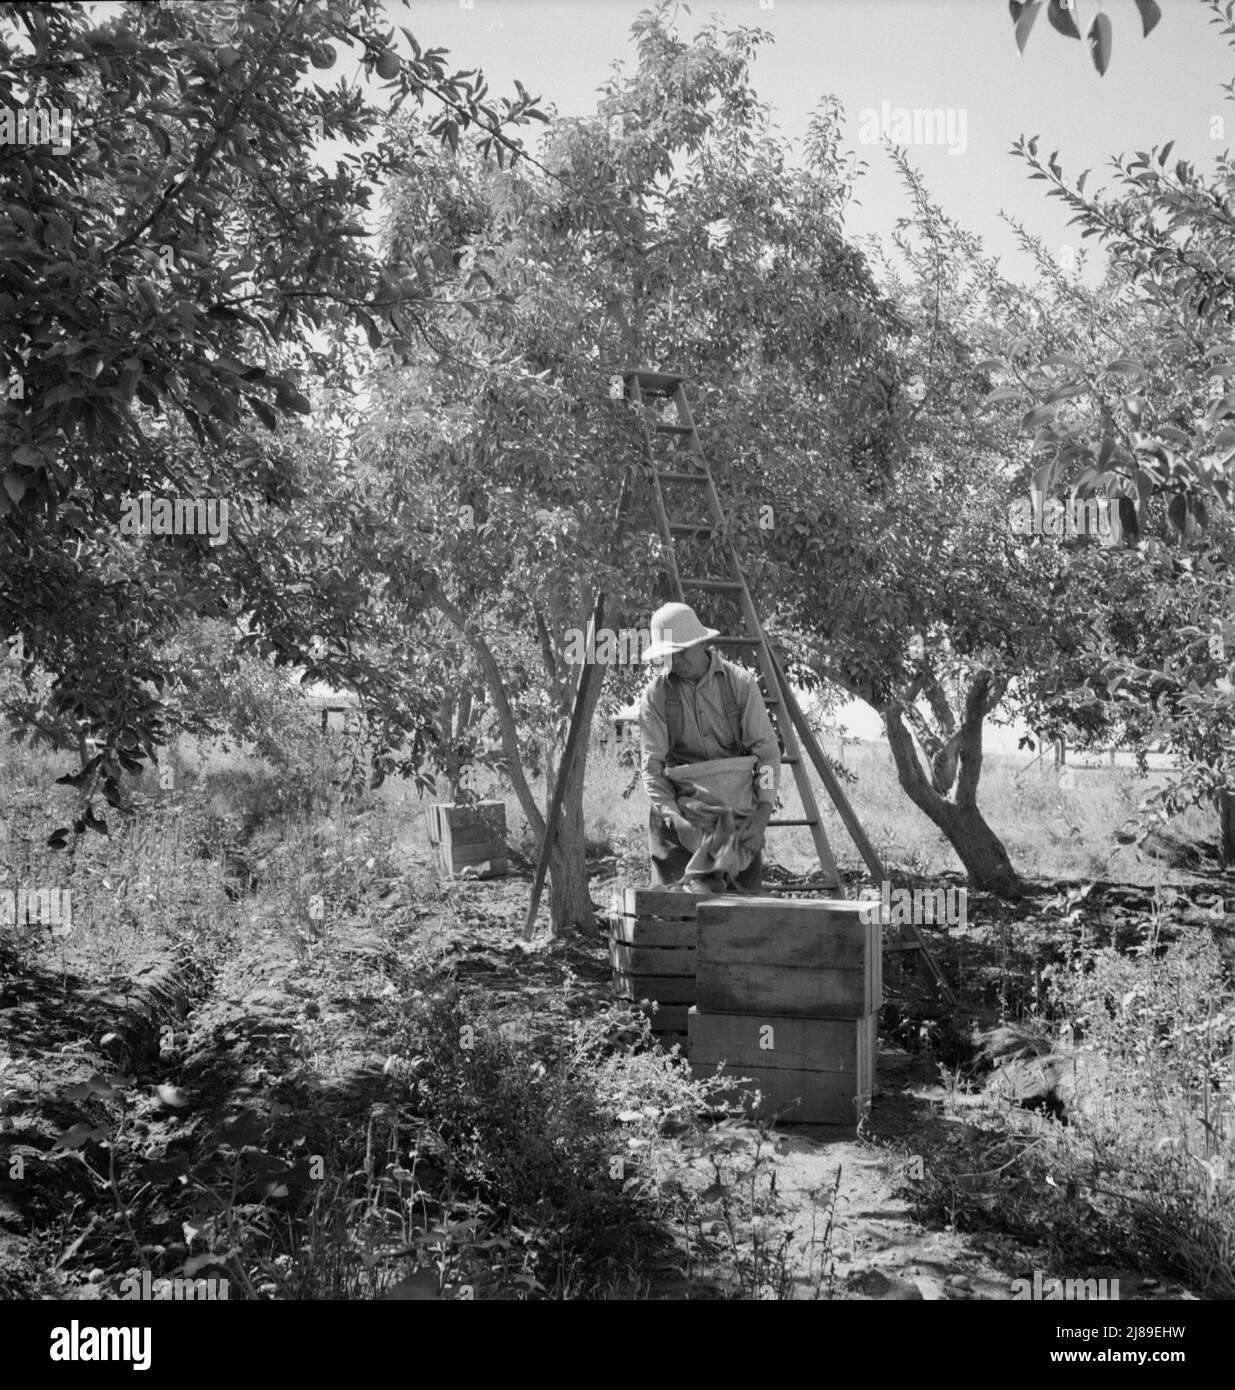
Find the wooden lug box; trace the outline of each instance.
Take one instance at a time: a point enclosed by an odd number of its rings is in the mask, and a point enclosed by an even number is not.
[[[790,900],[734,896],[700,899],[696,917],[696,991],[694,997],[701,1015],[717,1014],[859,1020],[880,1009],[882,1001],[881,909],[878,902],[861,903],[851,900]]]
[[[621,911],[611,916],[609,952],[615,993],[621,998],[636,1002],[645,999],[658,1001],[659,1007],[650,1014],[653,1033],[685,1036],[687,1011],[695,997],[695,912],[697,895],[661,889],[627,889],[622,894]]]
[[[481,869],[480,876],[485,878],[505,875],[507,871],[505,805],[503,801],[484,801],[469,805],[434,804],[425,809],[430,842],[438,848],[441,862],[447,874],[453,877],[465,866],[474,865]]]
[[[724,1076],[752,1078],[723,1090],[718,1098],[734,1104],[741,1103],[750,1115],[770,1118],[779,1112],[786,1123],[854,1125],[874,1090],[878,1016],[872,1012],[859,1019],[822,1019],[749,1014],[708,1014],[695,1007],[688,1014],[689,1057],[692,1073],[697,1078],[715,1075],[719,1063],[724,1063]]]
[[[650,1015],[653,1033],[677,1035],[685,1043],[687,1010],[695,998],[695,913],[702,896],[682,891],[626,888],[621,895],[619,909],[610,918],[610,958],[615,992],[619,997],[637,1002],[642,999],[657,1000],[660,1007]],[[739,901],[730,894],[710,901]]]

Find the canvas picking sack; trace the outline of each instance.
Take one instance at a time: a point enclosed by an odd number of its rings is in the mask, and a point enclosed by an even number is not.
[[[678,800],[690,801],[688,786],[698,787],[723,802],[734,813],[735,833],[713,856],[704,843],[694,854],[683,875],[688,882],[719,874],[731,883],[750,863],[754,854],[737,846],[737,835],[754,811],[757,803],[754,781],[754,772],[757,761],[753,754],[665,768],[666,774],[675,785],[683,788]]]
[[[753,815],[757,800],[754,783],[754,772],[757,760],[753,755],[734,757],[680,765],[665,768],[665,775],[677,786],[684,784],[698,785],[724,801],[739,819]]]

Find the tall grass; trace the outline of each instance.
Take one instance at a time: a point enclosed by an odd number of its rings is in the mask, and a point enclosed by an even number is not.
[[[991,829],[1002,840],[1017,870],[1030,878],[1107,878],[1151,884],[1164,867],[1117,844],[1114,837],[1148,789],[1161,781],[1161,774],[1139,779],[1126,767],[1071,767],[1072,787],[1061,786],[1061,773],[1046,760],[989,753],[984,759],[978,804]],[[901,787],[887,744],[827,743],[827,749],[854,778],[845,785],[846,796],[886,866],[924,875],[963,871],[963,865],[942,833],[910,800]],[[628,871],[645,874],[647,804],[635,764],[623,760],[613,745],[594,744],[589,751],[584,796],[584,816],[590,856],[616,855]],[[807,873],[818,864],[808,830],[792,827],[769,831],[766,855],[793,873]],[[811,783],[827,836],[841,869],[862,872],[865,867],[828,795],[811,770]],[[529,859],[535,857],[535,842],[508,785],[493,777],[485,792],[508,800],[508,829],[512,843]],[[1212,839],[1215,828],[1201,811],[1192,809],[1171,824],[1172,838],[1192,844]],[[804,812],[794,779],[782,773],[780,818],[801,818]],[[544,784],[538,779],[531,784],[539,805],[545,807]]]

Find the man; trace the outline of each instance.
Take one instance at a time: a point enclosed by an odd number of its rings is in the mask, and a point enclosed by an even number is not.
[[[650,801],[649,842],[653,882],[661,886],[681,881],[705,822],[678,801],[678,790],[664,770],[669,766],[754,755],[756,810],[741,830],[740,845],[754,856],[735,881],[743,892],[758,892],[762,885],[762,850],[765,831],[775,805],[780,774],[780,748],[755,677],[705,645],[720,634],[703,625],[688,604],[673,603],[662,606],[651,618],[651,642],[643,660],[666,659],[666,668],[647,685],[640,699],[643,783]]]

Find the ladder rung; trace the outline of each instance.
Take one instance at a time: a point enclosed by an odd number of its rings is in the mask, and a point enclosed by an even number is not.
[[[683,577],[680,582],[684,588],[688,587],[706,592],[741,592],[744,586],[740,581],[713,580]]]
[[[746,637],[719,637],[711,640],[713,645],[722,645],[745,646],[757,647],[762,646],[762,639]]]
[[[800,757],[786,756],[782,755],[780,760],[782,765],[790,765],[799,764],[803,761]]]
[[[654,428],[656,433],[665,433],[681,435],[691,435],[695,432],[691,427],[678,425],[664,424],[657,424]]]
[[[704,472],[686,472],[660,471],[659,476],[662,481],[675,482],[684,482],[705,484],[709,481],[708,474]]]
[[[819,820],[814,818],[802,818],[800,819],[791,819],[769,820],[768,827],[813,826],[819,824]]]
[[[671,535],[711,536],[716,534],[715,528],[711,526],[687,523],[669,522],[669,528]]]

